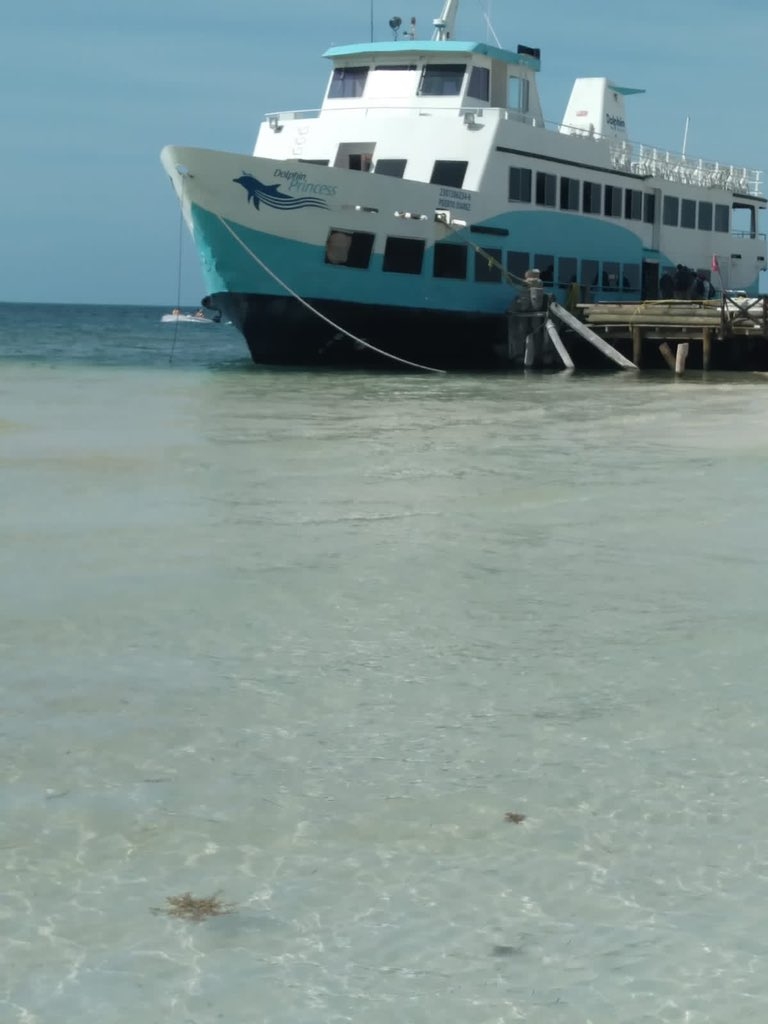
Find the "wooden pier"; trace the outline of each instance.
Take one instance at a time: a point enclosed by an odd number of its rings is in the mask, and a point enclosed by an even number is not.
[[[588,327],[623,353],[640,369],[653,369],[666,366],[679,374],[687,368],[768,371],[768,295],[755,298],[727,295],[721,300],[660,300],[635,303],[608,303],[580,304],[577,309],[580,318]]]

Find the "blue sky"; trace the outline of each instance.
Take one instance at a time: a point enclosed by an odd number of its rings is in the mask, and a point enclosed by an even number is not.
[[[296,0],[286,5],[258,0],[27,0],[4,7],[0,46],[0,301],[51,301],[175,304],[179,263],[179,216],[177,203],[159,163],[158,152],[168,142],[250,153],[264,112],[319,106],[328,68],[321,56],[326,47],[370,38],[370,0]],[[602,0],[538,3],[520,0],[490,0],[492,23],[503,46],[524,43],[542,48],[541,93],[547,120],[561,119],[575,76],[605,75],[619,84],[647,89],[647,94],[627,101],[631,139],[679,151],[689,116],[688,154],[763,169],[768,167],[765,98],[768,7],[763,0],[674,4],[660,0],[610,6]],[[373,0],[377,39],[392,38],[387,23],[391,15],[416,16],[420,36],[427,37],[442,0]],[[202,278],[185,228],[182,246],[182,302],[194,306],[203,293]],[[479,0],[462,0],[457,37],[487,39]]]

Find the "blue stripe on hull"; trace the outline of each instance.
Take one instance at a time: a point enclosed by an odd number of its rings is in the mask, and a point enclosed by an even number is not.
[[[310,295],[333,301],[346,301],[353,297],[356,302],[373,305],[394,304],[402,307],[462,312],[496,314],[506,311],[515,293],[511,285],[473,281],[474,247],[536,253],[640,265],[644,252],[640,239],[630,230],[603,221],[559,213],[528,211],[505,214],[484,223],[510,232],[504,237],[462,231],[451,234],[450,239],[470,246],[468,281],[432,278],[432,252],[426,251],[422,275],[382,273],[382,256],[374,253],[368,270],[326,264],[323,247],[282,238],[235,224],[230,225],[237,235],[280,279],[302,296]],[[231,292],[243,294],[274,295],[287,294],[236,241],[217,216],[201,208],[193,207],[194,231],[207,287],[210,293]],[[339,216],[339,228],[350,230],[347,218]],[[639,293],[622,293],[630,300],[639,298]]]

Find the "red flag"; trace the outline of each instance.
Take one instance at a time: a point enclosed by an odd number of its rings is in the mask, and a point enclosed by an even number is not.
[[[712,258],[711,268],[713,272],[719,274],[720,270],[718,259],[716,253]]]

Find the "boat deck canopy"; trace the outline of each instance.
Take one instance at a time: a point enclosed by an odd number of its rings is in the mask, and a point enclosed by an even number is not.
[[[449,56],[477,54],[507,63],[526,67],[536,71],[540,70],[540,59],[526,53],[518,53],[483,43],[454,41],[408,40],[393,42],[384,42],[341,46],[328,49],[323,56],[334,60],[351,57],[376,57],[400,55]]]

